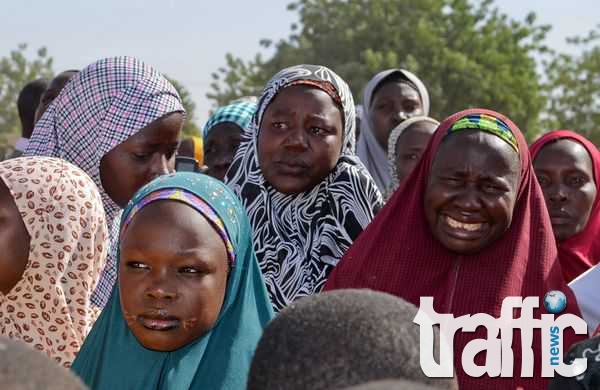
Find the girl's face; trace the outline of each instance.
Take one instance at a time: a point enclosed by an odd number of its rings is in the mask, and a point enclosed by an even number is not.
[[[158,176],[174,172],[175,162],[175,155],[179,143],[181,130],[184,120],[183,113],[171,113],[152,122],[122,143],[117,146],[104,156],[100,163],[100,174],[102,185],[109,196],[116,204],[123,208],[127,203],[140,188]]]
[[[211,128],[204,142],[204,157],[207,168],[207,174],[220,180],[223,181],[228,170],[233,160],[235,153],[241,142],[242,138],[242,129],[236,124],[232,122],[226,122],[218,124]]]
[[[122,237],[120,251],[119,278],[120,298],[124,317],[130,329],[139,342],[146,348],[158,351],[174,351],[201,337],[212,328],[219,316],[226,292],[229,261],[224,242],[208,221],[199,213],[187,205],[176,201],[162,200],[145,206],[133,219]]]
[[[295,194],[311,190],[327,176],[336,165],[341,153],[343,138],[343,114],[330,96],[319,88],[303,85],[292,85],[281,90],[266,109],[260,125],[260,132],[258,138],[258,158],[263,177],[278,191],[285,194]]]
[[[563,241],[582,231],[587,224],[597,195],[597,189],[594,180],[594,172],[592,159],[586,149],[576,141],[567,139],[561,139],[542,148],[534,160],[533,165],[540,185],[544,194],[546,204],[551,220],[555,237],[559,241]]]
[[[0,292],[4,294],[8,294],[21,278],[29,260],[30,238],[20,213],[10,192],[4,181],[0,180],[0,288]]]
[[[407,128],[399,137],[395,145],[396,159],[395,164],[398,183],[402,183],[407,176],[412,172],[420,160],[423,153],[426,148],[429,141],[436,129],[436,125],[430,122],[423,121],[414,124]]]
[[[370,109],[373,133],[376,139],[383,149],[387,152],[388,145],[388,141],[391,131],[403,121],[411,117],[424,114],[423,109],[418,91],[409,84],[403,81],[383,81],[384,84],[379,87],[373,95]]]

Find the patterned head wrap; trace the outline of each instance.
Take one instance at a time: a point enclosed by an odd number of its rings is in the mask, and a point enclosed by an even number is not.
[[[264,90],[251,123],[243,134],[243,139],[226,177],[228,184],[242,200],[248,212],[253,229],[255,251],[264,274],[272,302],[277,311],[298,298],[319,292],[323,286],[329,273],[355,239],[370,222],[382,204],[382,197],[371,177],[354,153],[355,108],[349,87],[338,75],[324,66],[310,65],[299,65],[281,70],[271,79]],[[286,195],[278,192],[264,179],[258,161],[258,140],[260,125],[266,109],[281,90],[300,81],[310,81],[317,89],[327,84],[332,86],[341,103],[344,122],[343,147],[337,164],[325,179],[310,190],[303,193]]]
[[[172,84],[162,75],[154,69],[134,58],[128,57],[115,57],[100,60],[88,66],[72,78],[37,123],[27,149],[25,155],[49,156],[62,158],[83,169],[94,181],[100,190],[110,230],[111,246],[109,252],[109,258],[94,300],[95,305],[103,307],[109,296],[116,278],[115,260],[119,218],[121,209],[105,192],[100,177],[100,160],[117,146],[157,119],[174,112],[185,112],[179,96]]]
[[[211,129],[218,124],[226,122],[231,122],[237,125],[242,129],[245,129],[248,125],[257,107],[256,103],[248,101],[241,101],[239,102],[220,107],[212,114],[203,129],[203,136],[205,139]]]
[[[62,365],[69,367],[99,313],[91,304],[91,295],[97,284],[106,259],[108,233],[101,198],[93,181],[81,170],[63,160],[45,157],[21,157],[0,162],[0,176],[9,190],[22,217],[30,238],[29,260],[20,281],[5,295],[0,292],[0,335],[21,340],[42,351]]]

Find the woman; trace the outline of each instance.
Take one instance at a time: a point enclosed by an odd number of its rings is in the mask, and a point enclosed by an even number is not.
[[[241,140],[243,130],[247,127],[256,109],[256,103],[248,101],[243,101],[218,108],[211,116],[204,127],[203,133],[203,137],[205,141],[204,148],[204,154],[207,167],[207,174],[220,180],[224,180],[225,175],[231,164]]]
[[[423,116],[418,116],[407,119],[400,124],[391,132],[388,142],[388,156],[391,178],[391,182],[387,192],[388,199],[392,194],[412,171],[419,161],[429,141],[439,124],[435,119]]]
[[[227,176],[227,182],[243,201],[251,220],[255,248],[274,307],[279,310],[298,298],[320,292],[329,273],[352,243],[370,222],[382,204],[381,195],[371,178],[354,154],[355,111],[351,93],[346,83],[329,68],[313,65],[299,65],[282,70],[271,79],[261,96],[259,105]]]
[[[210,177],[193,173],[178,173],[159,178],[144,187],[136,194],[123,213],[120,242],[119,279],[109,302],[85,342],[72,368],[92,389],[244,389],[253,351],[264,327],[273,314],[257,261],[252,248],[250,225],[243,208],[235,196],[224,184]]]
[[[128,57],[114,57],[100,60],[74,75],[37,123],[25,155],[38,155],[60,157],[83,169],[94,181],[101,192],[110,232],[110,244],[108,260],[92,302],[101,308],[106,304],[116,279],[116,242],[119,226],[119,216],[123,208],[139,188],[159,175],[174,171],[175,153],[179,143],[185,112],[176,90],[160,73],[136,59]]]
[[[404,185],[398,189],[378,216],[356,242],[330,276],[325,290],[344,288],[369,288],[394,294],[418,305],[422,296],[433,296],[436,313],[451,313],[456,317],[478,313],[486,313],[496,318],[500,316],[503,299],[510,296],[543,298],[549,290],[562,290],[567,296],[567,311],[578,314],[575,298],[563,279],[542,192],[536,182],[525,139],[515,124],[501,114],[486,109],[470,109],[450,116],[439,126],[421,160]],[[539,333],[534,333],[533,346],[536,371],[533,378],[520,378],[521,356],[520,337],[515,336],[513,340],[515,378],[470,377],[464,372],[461,362],[462,351],[470,340],[487,337],[487,331],[480,326],[475,333],[457,332],[454,338],[455,346],[454,357],[460,388],[545,388],[548,379],[541,378],[541,342]],[[576,339],[566,332],[563,339],[565,350]],[[484,356],[480,354],[475,361],[480,366]],[[539,309],[533,313],[537,319],[541,314]]]
[[[561,130],[546,133],[530,147],[535,172],[544,195],[558,247],[559,257],[564,276],[567,283],[586,271],[600,261],[600,242],[596,239],[600,233],[600,203],[598,195],[600,191],[600,154],[594,144],[581,135],[568,130]]]
[[[96,319],[98,312],[91,306],[91,297],[105,263],[107,251],[107,228],[100,194],[91,179],[81,170],[62,160],[43,157],[22,157],[0,162],[0,194],[2,225],[0,248],[3,254],[0,260],[0,335],[21,340],[44,353],[63,366],[69,367]]]
[[[381,72],[374,76],[365,87],[363,101],[363,115],[361,119],[361,136],[358,141],[357,152],[358,156],[372,176],[381,192],[385,192],[389,187],[392,179],[388,167],[387,153],[388,149],[388,141],[391,131],[403,121],[414,116],[428,116],[430,107],[429,95],[425,86],[417,76],[405,70],[399,69],[390,69]]]

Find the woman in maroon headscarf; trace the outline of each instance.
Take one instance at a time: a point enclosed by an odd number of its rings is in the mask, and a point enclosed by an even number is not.
[[[600,233],[600,199],[597,195],[600,190],[600,154],[594,144],[581,135],[568,130],[560,130],[547,133],[530,146],[534,169],[545,198],[558,248],[559,257],[564,277],[568,283],[600,261],[600,242],[597,238]]]
[[[434,296],[434,310],[439,313],[451,313],[456,317],[469,314],[486,313],[496,318],[500,316],[503,299],[509,296],[539,296],[541,305],[545,293],[551,290],[562,290],[568,299],[567,312],[579,314],[574,296],[563,279],[551,226],[540,187],[536,182],[525,139],[516,125],[503,115],[485,109],[470,109],[450,116],[438,127],[420,162],[369,226],[349,250],[331,274],[325,289],[366,288],[391,293],[418,305],[422,296]],[[521,356],[520,334],[513,335],[514,378],[469,377],[462,368],[461,354],[468,341],[488,337],[485,328],[479,327],[475,333],[457,332],[454,338],[454,353],[455,365],[461,389],[545,389],[549,380],[541,377],[541,340],[539,331],[535,331],[532,348],[535,356],[534,378],[520,378]],[[573,342],[583,338],[566,331],[563,339],[565,352]],[[483,365],[485,354],[478,354],[475,364]],[[539,319],[542,311],[536,308],[533,315]]]

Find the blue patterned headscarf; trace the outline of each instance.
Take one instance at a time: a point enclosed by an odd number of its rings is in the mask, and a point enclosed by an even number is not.
[[[255,112],[257,107],[256,103],[248,101],[239,102],[220,107],[211,115],[204,127],[203,134],[205,140],[210,130],[215,126],[222,123],[229,122],[235,123],[237,125],[243,130],[248,126]]]
[[[110,389],[212,389],[244,389],[253,352],[265,326],[273,316],[272,310],[259,266],[252,245],[252,233],[246,212],[236,197],[222,182],[205,175],[187,172],[162,176],[142,188],[129,203],[123,214],[122,224],[126,230],[130,214],[134,214],[143,206],[157,200],[182,202],[190,206],[190,212],[198,212],[210,221],[227,246],[234,251],[230,254],[231,266],[224,302],[218,318],[211,330],[193,342],[172,352],[158,352],[144,348],[130,331],[123,317],[118,282],[114,288],[111,298],[83,345],[72,367],[90,388],[97,390]]]

